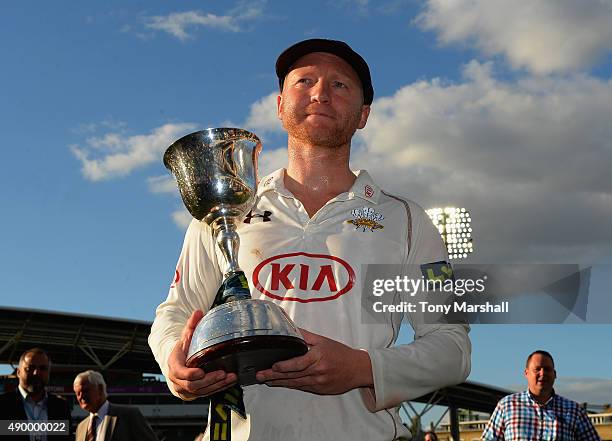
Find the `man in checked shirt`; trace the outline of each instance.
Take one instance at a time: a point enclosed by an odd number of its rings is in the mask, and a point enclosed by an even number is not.
[[[585,410],[577,403],[556,394],[553,387],[556,376],[553,357],[550,353],[542,350],[536,350],[528,356],[524,373],[528,383],[528,390],[518,393],[506,396],[499,401],[482,435],[482,440],[519,440],[523,441],[538,440],[601,440],[589,419]]]

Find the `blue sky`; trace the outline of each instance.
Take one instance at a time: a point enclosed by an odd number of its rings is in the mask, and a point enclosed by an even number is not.
[[[167,144],[196,129],[232,125],[253,130],[264,140],[263,172],[283,166],[285,138],[275,116],[274,100],[277,87],[273,64],[282,49],[303,38],[324,37],[345,40],[364,56],[371,67],[375,92],[370,122],[354,141],[353,168],[367,168],[384,188],[428,206],[460,205],[472,211],[478,262],[560,262],[587,265],[612,260],[612,179],[608,170],[612,159],[612,6],[609,1],[544,0],[540,2],[394,0],[390,1],[342,0],[303,3],[274,1],[228,2],[120,2],[56,4],[47,1],[0,5],[0,81],[3,172],[0,176],[1,275],[4,285],[0,298],[3,305],[152,320],[156,305],[166,297],[188,217],[160,159]],[[550,350],[556,355],[561,389],[580,401],[612,402],[610,338],[612,325],[474,326],[472,380],[504,386],[523,385],[521,369],[525,355],[536,347]]]

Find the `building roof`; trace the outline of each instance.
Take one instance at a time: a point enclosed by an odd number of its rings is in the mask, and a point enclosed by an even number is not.
[[[505,389],[470,381],[458,385],[446,387],[413,400],[417,402],[435,405],[465,409],[469,409],[482,412],[492,413],[498,401],[503,397],[516,392]]]
[[[139,371],[145,373],[160,373],[159,365],[155,362],[147,341],[151,326],[151,322],[70,313],[20,308],[0,307],[0,363],[17,366],[20,356],[24,351],[33,347],[41,347],[49,354],[54,368],[63,366],[73,368],[83,369]]]

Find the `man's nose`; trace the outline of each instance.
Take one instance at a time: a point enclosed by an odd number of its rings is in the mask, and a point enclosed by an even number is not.
[[[311,102],[325,103],[329,102],[329,86],[323,81],[318,81],[311,89]]]

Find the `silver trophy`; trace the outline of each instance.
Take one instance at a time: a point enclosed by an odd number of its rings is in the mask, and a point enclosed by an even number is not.
[[[216,242],[230,265],[224,276],[224,286],[227,281],[239,281],[239,287],[219,291],[236,294],[220,300],[218,293],[216,304],[203,318],[195,329],[187,356],[187,367],[201,367],[206,373],[220,369],[237,374],[239,383],[245,385],[256,383],[255,372],[269,368],[276,362],[307,353],[307,347],[298,329],[282,308],[271,301],[251,299],[246,278],[238,265],[239,236],[236,231],[238,225],[254,205],[257,191],[257,159],[262,147],[258,137],[245,130],[233,128],[212,128],[186,135],[172,144],[164,153],[164,165],[175,175],[184,204],[193,217],[210,225],[216,238]]]

